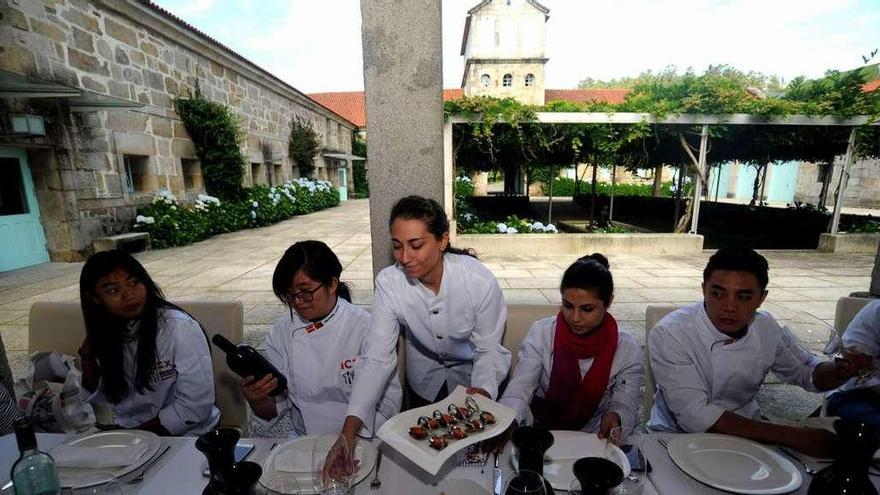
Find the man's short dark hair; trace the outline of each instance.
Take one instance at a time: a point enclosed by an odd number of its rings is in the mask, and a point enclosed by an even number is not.
[[[726,247],[718,250],[711,256],[703,272],[703,279],[704,283],[709,279],[712,273],[716,270],[739,271],[753,274],[757,279],[762,291],[766,289],[769,279],[768,273],[769,267],[766,258],[752,249],[748,248],[732,247]]]

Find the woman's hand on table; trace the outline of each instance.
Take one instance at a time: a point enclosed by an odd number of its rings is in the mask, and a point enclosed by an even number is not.
[[[832,457],[839,441],[838,437],[828,430],[813,428],[798,428],[799,431],[788,439],[788,446],[798,451],[811,456],[823,458]]]
[[[491,400],[492,398],[488,392],[484,389],[479,387],[469,387],[465,390],[467,394],[478,394],[483,396]]]
[[[621,418],[617,412],[609,411],[602,416],[598,433],[598,439],[605,439],[609,437],[613,428],[617,428],[621,427]],[[617,439],[611,439],[616,442]]]

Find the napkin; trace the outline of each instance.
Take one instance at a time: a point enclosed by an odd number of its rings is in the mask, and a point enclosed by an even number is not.
[[[106,468],[130,466],[143,456],[147,448],[146,442],[137,444],[121,446],[117,445],[96,447],[65,444],[58,445],[50,452],[57,467],[70,468]]]
[[[274,463],[275,470],[280,472],[303,473],[312,473],[312,455],[311,448],[307,449],[301,448],[292,448],[279,451],[276,455]],[[299,446],[302,444],[295,444],[294,445]]]

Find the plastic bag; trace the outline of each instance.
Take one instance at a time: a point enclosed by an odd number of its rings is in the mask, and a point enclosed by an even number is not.
[[[80,393],[81,387],[81,372],[75,365],[77,358],[58,352],[36,352],[30,356],[30,361],[26,375],[15,382],[15,391],[18,404],[26,416],[31,417],[36,430],[46,432],[80,433],[91,428],[95,425],[95,416],[92,406],[82,401]]]

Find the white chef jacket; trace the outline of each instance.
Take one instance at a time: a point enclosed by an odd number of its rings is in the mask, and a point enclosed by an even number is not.
[[[534,421],[530,406],[534,396],[544,397],[549,388],[553,362],[556,315],[535,321],[519,348],[519,360],[500,402],[516,411],[519,424],[531,425]],[[594,433],[599,431],[602,416],[609,411],[617,412],[621,419],[621,425],[627,433],[639,423],[639,413],[642,402],[642,387],[644,383],[644,367],[641,347],[631,334],[619,328],[617,346],[612,364],[607,388],[593,416],[581,431]],[[592,366],[593,358],[579,360],[581,379]]]
[[[334,434],[340,432],[346,416],[347,405],[356,379],[362,367],[361,361],[358,357],[363,351],[370,328],[370,313],[337,296],[337,303],[327,316],[318,322],[307,321],[294,312],[292,319],[288,314],[279,319],[270,332],[265,353],[267,359],[283,373],[287,380],[287,391],[275,397],[278,415],[267,422],[255,415],[257,422],[270,426],[285,415],[289,417],[296,435]],[[385,421],[400,411],[402,392],[398,377],[395,373],[386,384],[373,408],[376,412],[375,423],[365,424],[360,434],[371,437]]]
[[[718,330],[710,320],[702,301],[682,308],[667,315],[651,330],[648,344],[651,364],[657,385],[654,404],[648,426],[651,430],[682,432],[704,432],[714,425],[724,412],[728,411],[750,419],[755,419],[761,414],[755,398],[766,375],[771,371],[783,382],[798,385],[809,391],[817,392],[812,380],[813,370],[821,361],[797,343],[796,339],[789,330],[780,326],[770,314],[762,310],[756,312],[744,337],[729,343],[730,337]]]
[[[129,395],[116,404],[110,403],[103,396],[100,383],[94,394],[83,389],[84,400],[91,402],[106,402],[110,405],[116,424],[125,428],[133,428],[158,416],[160,424],[172,434],[198,436],[215,428],[219,421],[220,412],[214,405],[214,380],[211,354],[206,335],[199,324],[186,313],[172,308],[161,308],[157,317],[156,362],[150,382],[153,390],[145,389],[142,394],[135,387],[137,346],[138,346],[137,321],[130,323],[128,330],[131,339],[124,342],[123,347],[124,359],[123,363],[125,378],[129,388]]]
[[[481,262],[470,256],[445,253],[443,257],[443,272],[439,292],[435,294],[418,280],[408,278],[400,263],[383,269],[376,277],[372,311],[371,331],[363,357],[364,365],[349,403],[348,413],[369,423],[372,407],[386,382],[396,370],[397,358],[395,350],[400,330],[404,328],[406,336],[406,375],[409,386],[423,398],[434,399],[445,382],[450,392],[459,385],[481,387],[493,397],[497,397],[498,387],[507,375],[510,365],[510,352],[501,345],[507,317],[507,309],[500,286],[494,276]]]
[[[880,357],[880,300],[875,300],[868,303],[853,319],[843,334],[842,340],[845,348],[854,348],[864,354],[875,357],[875,364]],[[838,390],[843,391],[872,387],[880,384],[880,368],[875,368],[873,374],[861,380],[856,377],[852,378],[841,386]]]

